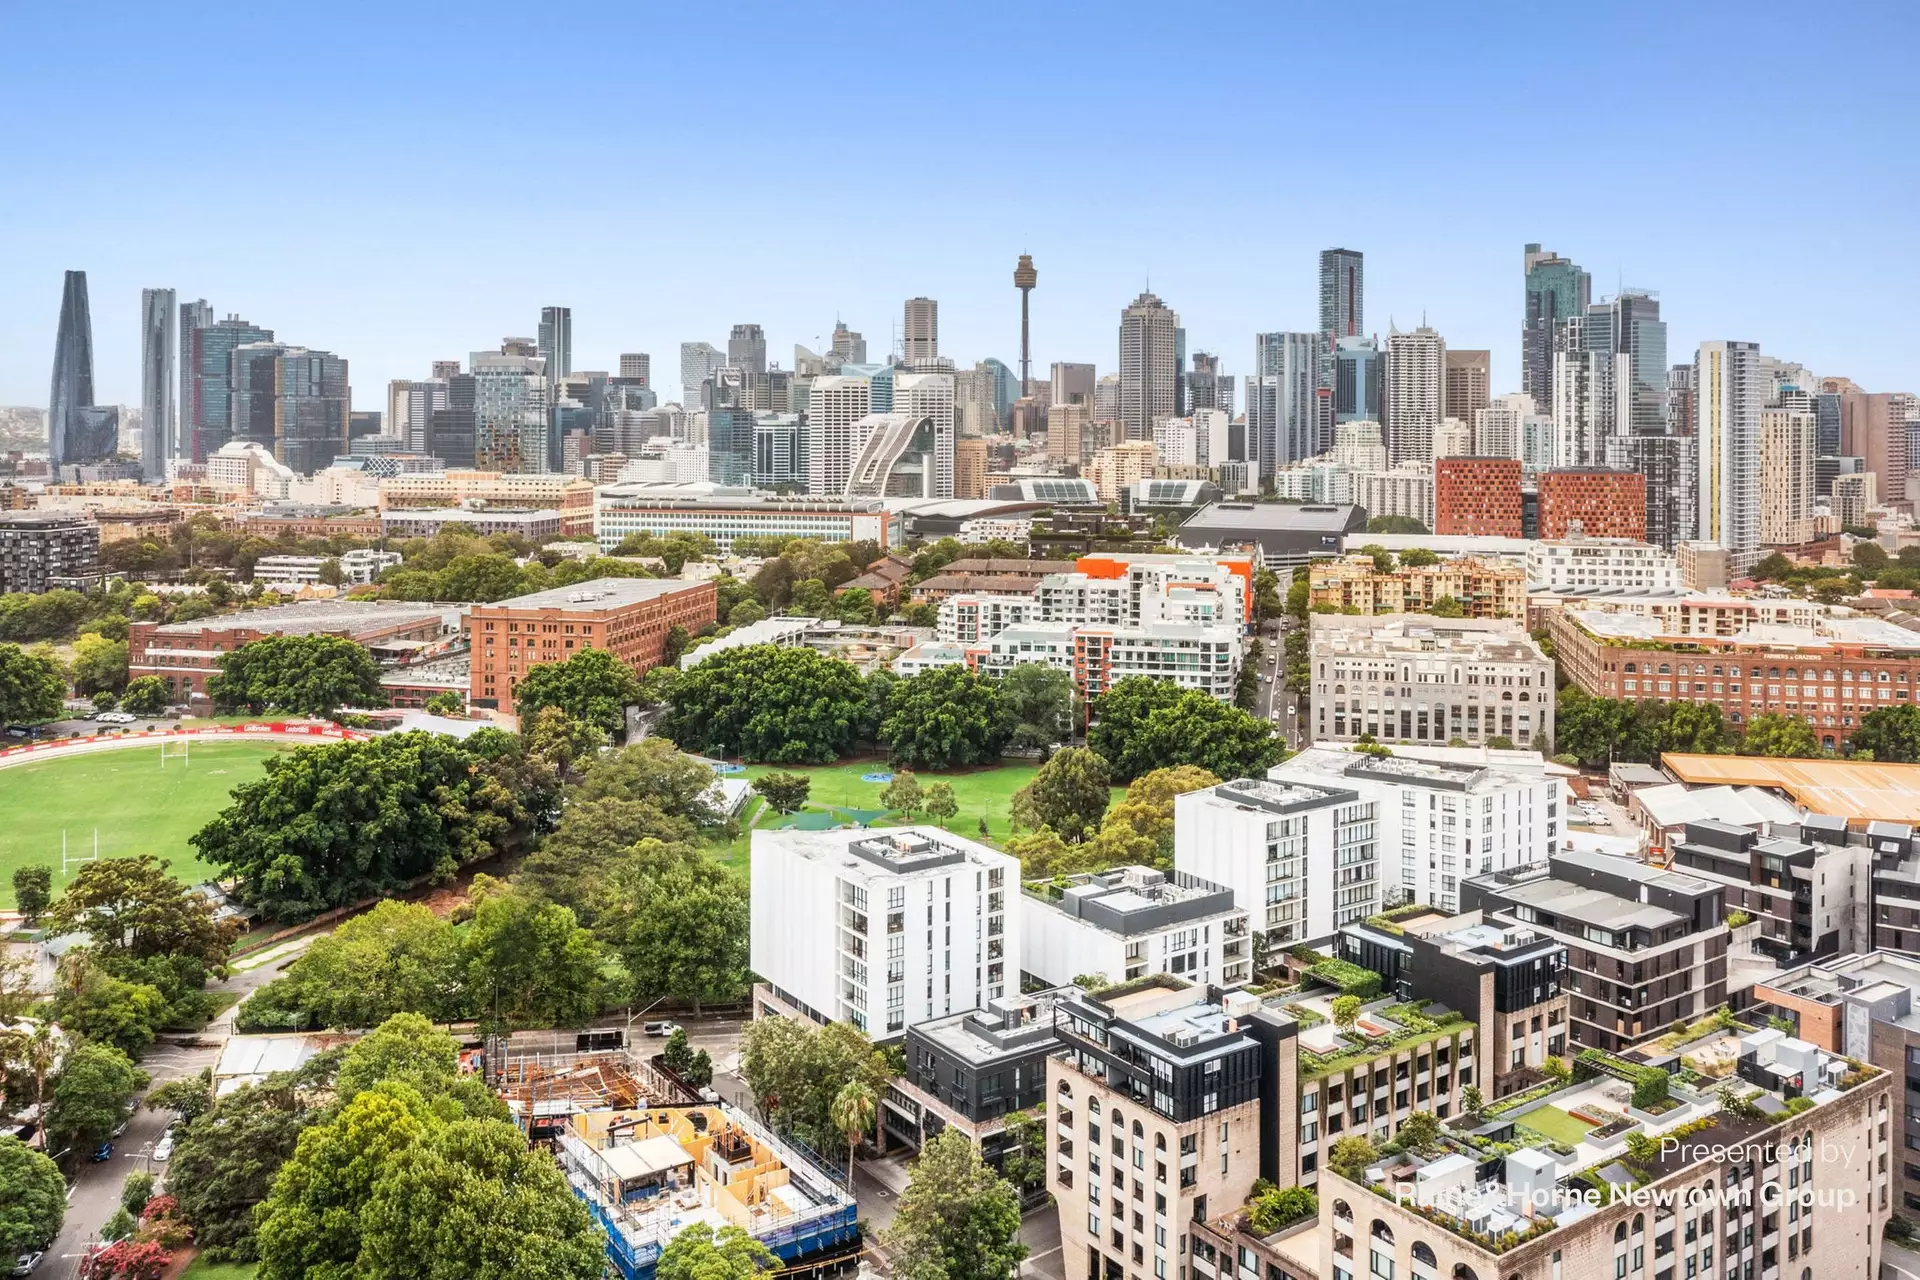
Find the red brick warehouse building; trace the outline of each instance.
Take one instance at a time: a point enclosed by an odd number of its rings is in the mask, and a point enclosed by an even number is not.
[[[1523,536],[1521,481],[1522,469],[1518,459],[1471,456],[1450,456],[1435,460],[1434,534],[1452,536]]]
[[[1574,468],[1543,472],[1538,479],[1539,535],[1542,539],[1563,539],[1578,534],[1588,537],[1614,537],[1645,541],[1647,528],[1646,488],[1643,474],[1598,468]]]
[[[717,589],[714,583],[669,579],[605,578],[471,607],[466,623],[472,645],[468,698],[473,705],[511,711],[516,683],[534,666],[565,661],[587,647],[606,650],[641,674],[663,662],[669,630],[676,625],[691,634],[716,621]]]

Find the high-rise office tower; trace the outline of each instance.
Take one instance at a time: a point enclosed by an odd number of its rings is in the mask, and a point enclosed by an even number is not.
[[[1348,249],[1332,248],[1321,251],[1319,258],[1319,326],[1322,337],[1316,373],[1316,415],[1318,435],[1329,448],[1337,415],[1335,383],[1338,373],[1335,351],[1342,340],[1356,340],[1364,334],[1364,258],[1361,252]]]
[[[1154,423],[1175,415],[1177,366],[1176,347],[1177,314],[1150,292],[1143,292],[1122,311],[1119,333],[1119,422],[1124,440],[1151,440]]]
[[[1436,434],[1444,417],[1446,368],[1444,339],[1435,331],[1424,325],[1410,333],[1392,329],[1388,337],[1385,386],[1386,432],[1390,463],[1431,462]]]
[[[810,388],[807,414],[808,458],[807,492],[817,496],[838,497],[844,493],[856,454],[865,443],[865,435],[855,426],[872,412],[872,383],[864,376],[829,376],[815,379]]]
[[[1013,405],[1020,393],[1019,377],[1003,362],[991,356],[979,363],[979,367],[985,368],[991,373],[994,383],[996,417],[1003,430],[1011,427]]]
[[[1191,410],[1196,416],[1204,410],[1216,410],[1232,416],[1235,399],[1232,378],[1222,371],[1219,356],[1209,353],[1196,351],[1192,356],[1192,366],[1187,379]]]
[[[1764,379],[1760,371],[1758,343],[1712,340],[1699,345],[1694,374],[1698,508],[1696,540],[1720,543],[1728,552],[1730,570],[1743,576],[1760,557],[1759,515],[1760,415],[1764,401]]]
[[[1553,383],[1555,328],[1562,320],[1585,313],[1590,300],[1590,277],[1575,264],[1532,243],[1525,246],[1523,261],[1525,300],[1522,342],[1522,390],[1533,396],[1535,403],[1545,408],[1555,403]]]
[[[709,409],[707,442],[708,480],[721,485],[743,485],[753,482],[757,432],[757,415],[749,407],[725,406]]]
[[[1670,434],[1690,436],[1695,433],[1694,375],[1695,365],[1689,364],[1671,365],[1668,371],[1667,417]],[[1835,441],[1837,448],[1837,422]]]
[[[94,398],[92,337],[86,272],[70,270],[65,273],[62,300],[59,315],[49,401],[49,454],[54,469],[69,463],[91,462],[112,454],[114,449],[98,452],[99,441],[92,438],[78,410],[92,406]]]
[[[472,469],[476,464],[477,417],[477,377],[459,372],[456,365],[456,371],[445,380],[446,393],[444,406],[434,406],[430,412],[425,452],[443,461],[449,469]]]
[[[1316,386],[1321,335],[1304,332],[1275,332],[1256,335],[1255,374],[1246,377],[1246,434],[1249,459],[1256,464],[1256,475],[1262,478],[1323,451],[1319,433]]]
[[[542,308],[538,329],[537,353],[545,358],[548,377],[556,380],[572,373],[572,354],[571,313],[568,307],[550,306]]]
[[[903,340],[903,355],[905,362],[911,365],[921,361],[930,361],[938,358],[938,334],[937,301],[924,297],[914,297],[906,301],[904,309]]]
[[[423,454],[431,453],[430,438],[435,414],[448,407],[450,379],[435,378],[423,380],[393,379],[389,385],[386,433],[402,439],[406,451]]]
[[[764,373],[767,368],[767,349],[765,335],[759,324],[743,323],[732,326],[728,342],[727,364],[746,369],[754,373]]]
[[[1186,335],[1184,327],[1176,326],[1174,331],[1175,405],[1175,416],[1186,418],[1189,411],[1189,405],[1187,383],[1187,358]]]
[[[1836,391],[1816,390],[1813,395],[1813,409],[1816,421],[1816,457],[1839,456],[1843,412],[1840,393]]]
[[[1090,363],[1056,362],[1051,367],[1051,386],[1050,405],[1085,404],[1091,409],[1096,381],[1096,368]]]
[[[1840,455],[1862,457],[1866,470],[1876,475],[1878,497],[1882,502],[1899,503],[1906,500],[1909,453],[1908,442],[1908,408],[1905,397],[1897,393],[1868,393],[1850,385],[1841,395],[1841,424]]]
[[[178,347],[177,292],[171,288],[142,290],[142,430],[141,463],[144,477],[149,480],[165,479],[166,464],[178,435],[175,394],[175,372]]]
[[[474,381],[475,460],[480,468],[510,472],[540,472],[560,470],[560,441],[552,437],[550,415],[552,385],[546,373],[546,361],[527,344],[508,338],[499,351],[471,353],[469,364]]]
[[[232,356],[239,347],[274,340],[274,331],[256,326],[232,314],[222,320],[197,327],[192,334],[191,373],[193,384],[194,419],[187,427],[191,460],[201,463],[235,436],[231,415]]]
[[[1626,356],[1625,365],[1616,364],[1618,384],[1614,394],[1614,411],[1606,435],[1665,435],[1669,425],[1667,334],[1657,298],[1642,291],[1625,291],[1616,297],[1586,307],[1583,336],[1586,351]]]
[[[198,331],[214,322],[213,310],[205,299],[179,304],[178,321],[177,399],[174,434],[168,445],[168,457],[189,460],[192,456],[192,427],[197,418],[196,396],[198,392],[195,359]]]
[[[830,353],[836,365],[867,363],[867,344],[862,334],[851,330],[842,322],[837,320],[833,333]]]
[[[291,348],[274,358],[272,376],[271,447],[277,459],[299,474],[308,475],[331,464],[335,457],[350,451],[351,396],[348,361],[330,352]]]
[[[650,386],[650,356],[646,353],[622,353],[619,357],[619,376],[624,379],[637,379],[643,385]]]
[[[693,410],[702,407],[701,389],[715,371],[727,363],[726,355],[707,342],[685,342],[680,346],[680,368],[683,406]]]
[[[1336,338],[1334,349],[1334,368],[1332,404],[1335,424],[1353,421],[1383,422],[1385,359],[1376,339],[1371,337]]]
[[[955,496],[955,451],[956,437],[955,379],[953,374],[944,372],[901,373],[894,376],[892,412],[929,417],[933,420],[932,498],[951,498]]]
[[[1696,438],[1672,434],[1615,436],[1607,439],[1603,465],[1613,470],[1638,474],[1645,478],[1646,540],[1670,551],[1680,542],[1694,540],[1697,534],[1699,470],[1695,453]],[[1551,423],[1551,419],[1541,418],[1541,423]]]
[[[1448,349],[1446,353],[1446,395],[1445,416],[1470,425],[1475,421],[1476,414],[1490,404],[1490,351],[1482,349]]]
[[[431,363],[431,378],[438,380],[446,380],[462,375],[463,371],[461,362],[457,360],[436,360]]]

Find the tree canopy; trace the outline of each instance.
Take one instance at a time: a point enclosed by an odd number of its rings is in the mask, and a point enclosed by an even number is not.
[[[961,666],[933,668],[897,682],[891,688],[879,736],[895,766],[916,769],[939,769],[995,762],[1011,731],[992,681]]]
[[[567,661],[543,663],[526,672],[515,689],[516,709],[523,722],[529,721],[545,707],[558,708],[574,721],[593,726],[617,740],[625,737],[625,708],[643,703],[640,681],[632,668],[606,650],[590,648],[575,652]]]
[[[35,723],[56,719],[63,713],[66,685],[58,665],[52,658],[28,652],[13,644],[0,644],[0,724]]]
[[[151,855],[96,860],[82,865],[46,916],[48,925],[58,932],[85,932],[96,950],[104,956],[124,955],[135,958],[180,954],[194,957],[210,967],[224,964],[234,932],[233,926],[215,920],[211,903],[190,891],[169,873],[169,862]]]
[[[770,1250],[738,1226],[725,1226],[717,1233],[705,1223],[697,1223],[678,1232],[661,1253],[654,1272],[658,1280],[751,1280],[761,1272],[778,1268],[779,1260]]]
[[[1111,782],[1106,760],[1089,748],[1066,748],[1043,763],[1030,783],[1013,794],[1012,805],[1016,824],[1033,830],[1046,825],[1057,831],[1066,842],[1076,843],[1089,837],[1099,825],[1109,806]]]
[[[892,1075],[885,1058],[862,1031],[840,1021],[819,1028],[790,1019],[774,1017],[749,1022],[743,1033],[741,1072],[757,1103],[781,1131],[796,1135],[820,1152],[834,1155],[845,1150],[845,1137],[832,1118],[832,1102],[848,1082],[860,1079],[882,1097]]]
[[[1115,778],[1128,781],[1153,770],[1191,764],[1223,778],[1259,776],[1286,756],[1285,747],[1264,722],[1201,691],[1146,677],[1129,677],[1094,700],[1095,723],[1089,734],[1088,745],[1106,759]]]
[[[65,1216],[67,1186],[53,1159],[31,1148],[11,1134],[0,1134],[0,1259],[44,1248],[57,1234]]]
[[[387,705],[378,667],[367,649],[351,639],[323,634],[273,636],[252,642],[219,658],[220,671],[207,679],[207,691],[219,711],[257,714],[278,713],[330,718],[343,706],[380,707]]]
[[[1875,762],[1912,763],[1920,762],[1920,706],[1905,704],[1875,710],[1864,715],[1848,744],[1856,752],[1869,752]]]
[[[135,1096],[148,1082],[149,1077],[138,1069],[124,1052],[109,1045],[83,1040],[67,1052],[53,1081],[46,1122],[49,1140],[55,1147],[88,1150],[105,1140],[131,1115]]]
[[[1018,663],[998,679],[997,688],[1003,716],[1010,729],[1008,744],[1016,749],[1045,751],[1069,738],[1074,731],[1073,712],[1075,693],[1071,677],[1065,672],[1043,663]]]
[[[528,815],[501,774],[509,757],[485,758],[485,731],[464,743],[421,731],[305,748],[268,758],[263,777],[234,789],[232,804],[190,839],[203,859],[239,881],[242,896],[276,918],[297,919],[387,893],[422,878],[444,882],[460,868],[514,845],[527,833]]]
[[[894,1222],[883,1238],[897,1275],[912,1280],[1009,1280],[1028,1249],[1019,1240],[1020,1210],[1014,1187],[985,1164],[977,1147],[960,1130],[948,1127],[924,1144],[910,1171],[908,1187],[900,1199]]]
[[[602,954],[592,935],[577,924],[571,909],[537,899],[501,881],[479,875],[472,886],[474,913],[460,947],[464,958],[463,988],[470,993],[483,1026],[502,1031],[517,1027],[583,1024],[599,1012],[603,993]]]
[[[1779,757],[1813,757],[1821,754],[1821,748],[1812,728],[1802,719],[1777,713],[1767,712],[1751,717],[1739,742],[1739,754]]]
[[[718,653],[683,674],[670,691],[661,733],[689,749],[776,763],[829,763],[848,753],[867,728],[867,697],[859,673],[849,664],[799,646],[748,645]]]

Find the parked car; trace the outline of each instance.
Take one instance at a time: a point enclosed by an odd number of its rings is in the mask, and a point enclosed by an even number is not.
[[[643,1024],[643,1032],[650,1037],[668,1037],[679,1028],[676,1024],[670,1021],[654,1021]]]
[[[45,1255],[44,1251],[35,1251],[19,1255],[18,1259],[10,1274],[13,1277],[24,1277],[30,1275],[39,1266]]]
[[[170,1127],[163,1135],[152,1152],[152,1158],[156,1161],[164,1162],[170,1158],[174,1145],[174,1133]]]
[[[91,1153],[89,1157],[90,1161],[96,1163],[104,1162],[110,1159],[114,1150],[114,1143],[110,1139],[100,1143]]]

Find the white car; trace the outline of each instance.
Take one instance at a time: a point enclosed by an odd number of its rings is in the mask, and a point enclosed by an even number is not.
[[[156,1161],[164,1162],[170,1159],[174,1144],[174,1136],[173,1131],[170,1127],[163,1135],[152,1152],[152,1158]]]

